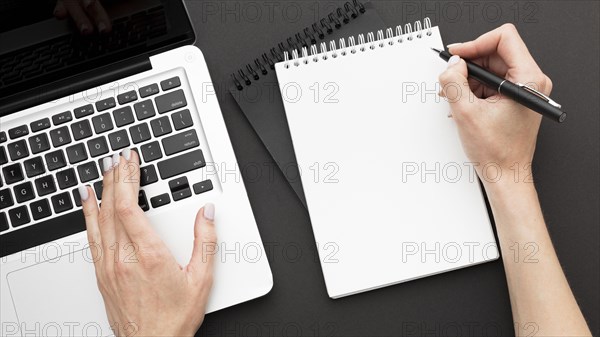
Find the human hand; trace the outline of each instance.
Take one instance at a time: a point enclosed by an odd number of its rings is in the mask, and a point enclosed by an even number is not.
[[[55,17],[62,20],[71,17],[77,27],[82,35],[88,35],[94,32],[95,28],[101,33],[106,33],[111,31],[112,27],[110,18],[99,0],[58,0],[55,7],[54,12]]]
[[[448,100],[466,155],[474,163],[478,174],[486,186],[498,179],[495,172],[488,178],[483,170],[486,165],[493,165],[505,178],[514,179],[519,172],[519,182],[531,175],[531,164],[535,149],[537,136],[542,117],[533,111],[499,94],[496,89],[489,88],[474,80],[467,79],[467,67],[463,58],[470,60],[513,82],[520,82],[531,86],[548,96],[552,88],[552,82],[540,69],[533,59],[513,24],[506,24],[481,36],[475,40],[449,46],[449,53],[456,55],[449,60],[447,69],[438,77],[442,88],[441,94]]]
[[[193,336],[202,323],[212,283],[213,269],[213,254],[203,254],[208,246],[216,247],[216,234],[214,226],[214,205],[206,204],[197,214],[194,233],[195,237],[193,252],[189,264],[184,267],[178,264],[164,243],[152,228],[142,209],[138,205],[139,183],[140,179],[139,158],[135,151],[124,150],[121,157],[117,154],[103,160],[103,184],[102,203],[99,210],[92,188],[85,186],[79,187],[90,246],[94,262],[98,285],[104,300],[109,322],[116,336],[176,336]]]

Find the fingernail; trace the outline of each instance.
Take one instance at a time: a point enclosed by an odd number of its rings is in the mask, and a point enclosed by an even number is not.
[[[88,190],[86,186],[80,185],[79,187],[78,185],[78,190],[80,197],[80,199],[83,201],[85,201],[89,198],[89,194]]]
[[[131,158],[131,149],[127,148],[122,151],[122,155],[125,159],[129,161]]]
[[[80,27],[80,29],[81,33],[85,33],[89,32],[89,28],[88,28],[87,24],[82,24]]]
[[[448,67],[452,66],[452,65],[456,64],[460,61],[460,57],[457,55],[453,55],[448,61]]]
[[[112,158],[113,163],[112,167],[114,168],[118,167],[120,163],[120,159],[119,154],[115,153]]]
[[[209,220],[214,220],[215,209],[214,204],[210,203],[207,203],[204,207],[204,217]]]
[[[452,47],[457,46],[463,44],[460,42],[456,43],[449,44],[446,46],[448,50],[449,49]]]
[[[105,32],[107,28],[106,24],[102,23],[99,23],[98,26],[98,30],[100,33],[104,33]]]
[[[105,173],[112,169],[112,163],[113,165],[112,158],[110,157],[105,157],[107,158],[103,158],[103,167],[104,173]]]

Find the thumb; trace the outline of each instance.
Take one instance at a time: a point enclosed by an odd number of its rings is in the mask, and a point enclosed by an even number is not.
[[[203,278],[210,278],[212,275],[214,257],[218,250],[216,232],[214,222],[215,208],[212,203],[207,203],[204,207],[200,209],[196,217],[194,232],[195,237],[192,255],[188,268],[194,275]]]
[[[441,87],[441,94],[449,103],[454,117],[460,118],[461,115],[467,114],[476,109],[479,102],[479,100],[471,90],[468,81],[467,76],[468,74],[466,62],[458,56],[454,55],[449,59],[447,69],[439,75],[439,80]]]

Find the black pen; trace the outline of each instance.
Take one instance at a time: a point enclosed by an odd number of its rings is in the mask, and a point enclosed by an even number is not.
[[[495,89],[500,93],[512,99],[518,103],[544,116],[561,123],[566,119],[566,113],[561,110],[561,105],[551,99],[547,96],[532,88],[523,84],[515,83],[500,77],[472,62],[465,60],[467,65],[468,72],[468,76],[491,88]],[[447,62],[453,55],[446,51],[441,51],[434,48],[430,48]]]

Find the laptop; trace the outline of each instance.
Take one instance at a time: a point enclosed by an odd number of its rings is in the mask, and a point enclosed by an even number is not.
[[[102,1],[111,23],[109,30],[82,33],[71,19],[56,19],[53,14],[55,1],[43,1],[34,6],[26,1],[0,0],[0,227],[0,336],[103,336],[112,335],[97,286],[77,188],[81,183],[92,186],[100,202],[102,191],[101,160],[132,147],[141,157],[141,187],[139,205],[180,264],[187,265],[192,252],[194,219],[199,208],[209,201],[216,205],[216,226],[219,243],[215,253],[214,286],[207,308],[211,312],[265,295],[273,287],[272,275],[202,51],[193,46],[195,34],[183,2],[170,0]]]

